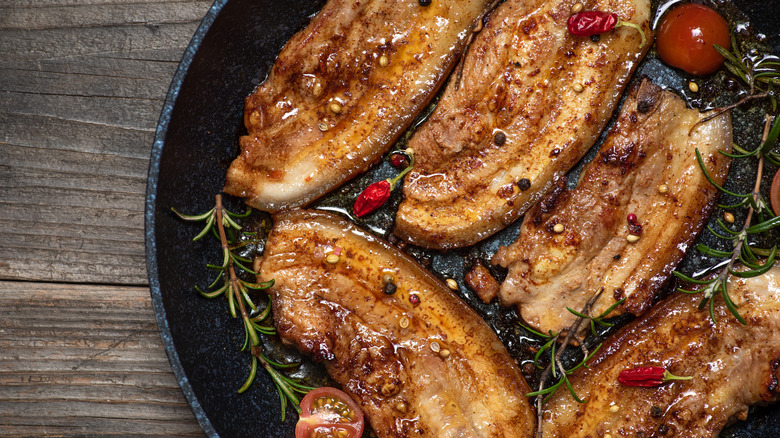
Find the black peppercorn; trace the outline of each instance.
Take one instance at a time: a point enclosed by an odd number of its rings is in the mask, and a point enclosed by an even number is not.
[[[595,34],[590,36],[591,41],[595,42],[596,43],[600,41],[600,36],[599,34]]]
[[[388,295],[393,295],[396,291],[397,288],[395,284],[393,283],[387,283],[384,288],[384,293]]]
[[[521,178],[517,183],[517,184],[521,191],[525,191],[529,189],[531,185],[530,179],[526,178]]]
[[[650,411],[650,415],[653,417],[660,417],[664,414],[663,413],[660,407],[656,406],[652,406]]]
[[[432,0],[419,0],[419,5],[422,6],[429,6],[432,2]]]
[[[506,137],[505,133],[501,131],[500,131],[495,134],[494,139],[495,144],[499,146],[505,144],[507,138]]]

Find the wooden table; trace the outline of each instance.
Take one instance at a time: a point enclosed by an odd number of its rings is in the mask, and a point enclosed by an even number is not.
[[[171,371],[153,313],[146,272],[144,245],[144,202],[148,164],[154,132],[169,84],[187,44],[211,4],[211,0],[5,0],[0,3],[0,436],[204,436]]]

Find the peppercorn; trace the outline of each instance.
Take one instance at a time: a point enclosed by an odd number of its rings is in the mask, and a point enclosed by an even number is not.
[[[425,7],[429,6],[432,2],[432,0],[419,0],[419,5]]]
[[[411,294],[409,297],[409,302],[414,305],[416,305],[420,303],[420,299],[418,295],[414,294]]]
[[[525,191],[529,189],[531,185],[530,179],[526,178],[521,178],[517,183],[517,184],[521,191]]]
[[[397,287],[394,283],[390,282],[385,285],[384,290],[384,294],[388,295],[392,295],[396,292],[397,288]]]
[[[504,132],[500,131],[499,131],[495,134],[494,139],[494,141],[496,145],[500,146],[505,144],[507,138]]]

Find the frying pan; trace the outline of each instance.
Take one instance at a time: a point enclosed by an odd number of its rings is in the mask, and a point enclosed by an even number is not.
[[[250,364],[249,354],[239,351],[243,336],[242,322],[229,316],[224,299],[208,300],[194,292],[194,286],[205,287],[214,279],[204,265],[221,259],[217,244],[207,239],[191,242],[199,227],[177,219],[170,211],[171,207],[188,214],[202,213],[214,206],[214,195],[221,191],[227,167],[238,152],[237,139],[243,132],[242,120],[243,100],[264,78],[284,43],[321,8],[322,2],[308,0],[217,0],[207,13],[185,53],[165,101],[151,153],[145,211],[147,264],[152,298],[159,327],[174,373],[199,423],[209,437],[292,437],[297,416],[289,408],[287,422],[281,423],[278,394],[268,376],[260,370],[254,384],[246,393],[238,394],[237,389],[246,378]],[[418,251],[415,255],[427,258],[436,273],[462,279],[466,259],[482,256],[511,241],[518,232],[516,224],[476,247],[442,254]],[[718,4],[726,8],[734,6],[751,18],[751,25],[766,35],[768,43],[780,54],[780,1],[745,0],[730,2],[719,0]],[[780,407],[752,409],[748,421],[733,426],[722,433],[721,437],[776,438],[780,430]],[[461,294],[497,331],[512,352],[519,350],[517,340],[509,339],[503,327],[512,319],[512,313],[479,302],[468,290],[462,289]],[[682,89],[686,79],[658,62],[651,52],[637,73],[648,75],[661,85]],[[320,208],[336,209],[344,203],[339,196],[356,194],[355,184],[363,186],[388,169],[380,166],[318,204]],[[375,232],[386,232],[392,224],[392,210],[378,213],[374,222],[366,225]],[[692,267],[709,262],[693,253],[684,263]],[[228,197],[225,204],[234,211],[244,211],[240,201]]]

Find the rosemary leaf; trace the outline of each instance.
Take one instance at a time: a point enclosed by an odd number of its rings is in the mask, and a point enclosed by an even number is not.
[[[256,376],[257,368],[257,358],[253,355],[249,375],[242,386],[238,389],[237,393],[242,393],[246,391],[251,385],[254,381]]]
[[[745,195],[739,194],[729,191],[722,187],[714,181],[707,170],[702,158],[700,151],[696,147],[695,154],[696,152],[696,157],[700,167],[703,171],[707,180],[718,189],[722,192],[726,193],[733,196],[740,198],[745,198],[751,195]]]

